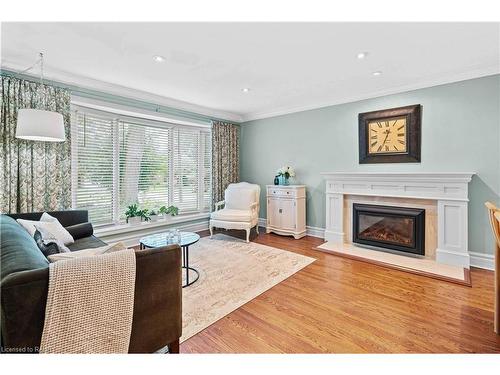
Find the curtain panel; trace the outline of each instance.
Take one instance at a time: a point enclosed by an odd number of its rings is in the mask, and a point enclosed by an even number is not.
[[[2,75],[0,96],[1,120],[0,136],[2,143],[2,151],[0,157],[0,179],[1,183],[0,208],[1,213],[12,213],[69,209],[72,203],[71,194],[71,144],[70,121],[70,94],[69,90],[13,77]],[[18,110],[23,108],[44,109],[54,111],[62,114],[64,119],[66,138],[66,142],[46,142],[22,140],[15,138]]]
[[[224,191],[230,183],[239,182],[239,149],[238,126],[232,124],[219,121],[212,121],[212,188],[213,204],[224,199]]]

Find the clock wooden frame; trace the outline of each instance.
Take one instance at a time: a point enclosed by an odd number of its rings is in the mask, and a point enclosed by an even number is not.
[[[369,112],[359,114],[358,118],[359,122],[359,164],[378,163],[409,163],[421,161],[421,107],[420,104]],[[378,154],[369,152],[369,123],[376,121],[386,121],[406,117],[406,152],[385,152]]]

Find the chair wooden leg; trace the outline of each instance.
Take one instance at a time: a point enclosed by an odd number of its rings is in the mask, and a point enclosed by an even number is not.
[[[256,233],[259,234],[259,225],[257,224],[255,228],[256,228]]]
[[[213,234],[213,228],[210,224],[209,228],[210,234],[210,238],[212,238]]]
[[[249,243],[250,229],[246,229],[246,242]]]
[[[168,345],[169,350],[169,354],[178,354],[180,353],[179,344],[179,339],[177,339],[177,340],[173,342]]]

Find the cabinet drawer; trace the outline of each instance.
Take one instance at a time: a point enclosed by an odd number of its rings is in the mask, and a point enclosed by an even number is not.
[[[283,188],[279,187],[281,188],[268,188],[268,196],[285,197],[295,198],[297,195],[297,191],[294,189],[289,189]]]

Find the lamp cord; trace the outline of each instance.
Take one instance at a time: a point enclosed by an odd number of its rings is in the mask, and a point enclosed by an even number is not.
[[[44,68],[44,54],[41,52],[39,52],[39,59],[37,59],[35,63],[29,67],[21,71],[17,72],[17,76],[25,73],[31,70],[37,66],[38,65],[40,65],[40,87],[42,91],[42,100],[43,100],[42,104],[45,109],[46,107],[45,95],[43,94],[44,82],[43,84]]]

